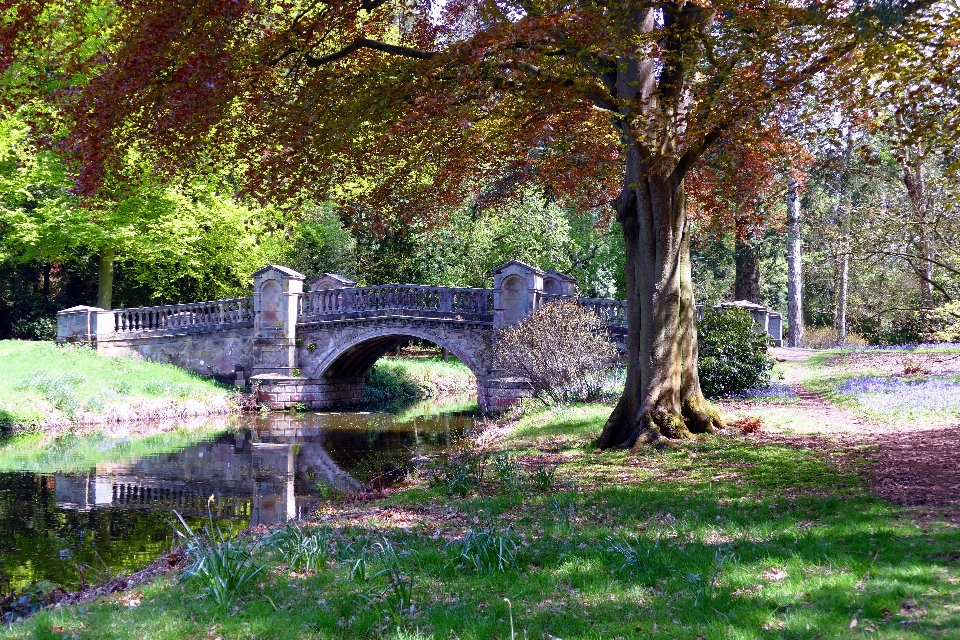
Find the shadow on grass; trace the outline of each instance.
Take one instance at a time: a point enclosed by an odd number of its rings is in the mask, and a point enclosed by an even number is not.
[[[346,563],[311,576],[270,572],[234,615],[218,618],[211,604],[189,598],[194,592],[161,585],[147,589],[138,608],[115,603],[41,614],[4,632],[7,637],[57,638],[74,633],[83,638],[172,638],[205,636],[275,638],[510,638],[508,597],[518,637],[603,638],[846,638],[868,633],[875,638],[950,638],[960,626],[960,567],[957,529],[944,524],[911,522],[896,508],[871,496],[851,467],[839,464],[826,452],[719,437],[680,452],[639,458],[620,453],[579,454],[561,469],[569,478],[604,471],[609,481],[591,492],[559,488],[529,493],[519,506],[507,495],[460,500],[429,496],[434,507],[464,513],[469,528],[491,516],[501,527],[509,526],[522,541],[518,569],[477,573],[456,568],[444,550],[447,540],[462,534],[462,525],[410,525],[342,531],[344,538],[385,534],[404,552],[404,567],[414,581],[414,612],[392,613],[372,594],[384,584],[351,578]],[[551,422],[561,434],[583,438],[583,415]],[[568,526],[562,528],[550,503],[561,499],[573,503]],[[630,564],[609,539],[629,542],[637,554]],[[523,438],[548,437],[540,425],[530,425]]]

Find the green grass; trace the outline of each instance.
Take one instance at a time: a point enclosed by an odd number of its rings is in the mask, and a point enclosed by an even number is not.
[[[101,356],[89,348],[70,345],[58,347],[53,342],[0,341],[0,426],[39,427],[57,420],[72,420],[82,414],[101,414],[112,405],[131,405],[148,400],[168,402],[226,400],[230,392],[225,387],[169,364]]]
[[[365,393],[368,403],[376,405],[389,405],[409,403],[428,398],[440,396],[457,396],[468,395],[476,392],[475,377],[468,367],[458,360],[453,358],[447,361],[437,357],[415,358],[386,357],[381,359],[375,364],[367,375],[367,384]]]
[[[332,533],[329,562],[317,571],[293,571],[279,559],[264,557],[267,568],[243,594],[236,609],[223,614],[199,583],[163,578],[144,588],[135,607],[118,595],[96,603],[45,612],[0,631],[0,638],[365,638],[510,638],[511,610],[517,638],[823,638],[960,638],[960,534],[955,526],[907,513],[870,495],[856,463],[816,450],[720,436],[667,453],[597,452],[591,447],[610,409],[593,404],[523,417],[510,437],[499,441],[510,457],[467,452],[488,469],[465,497],[453,497],[440,485],[416,484],[372,505],[344,505],[344,512],[373,507],[363,524],[337,525],[335,508],[324,515]],[[552,488],[526,489],[516,501],[511,464],[529,470],[546,456],[559,465]],[[517,546],[507,562],[463,562],[464,555],[489,554],[483,532],[507,532]],[[483,547],[455,543],[466,534]]]

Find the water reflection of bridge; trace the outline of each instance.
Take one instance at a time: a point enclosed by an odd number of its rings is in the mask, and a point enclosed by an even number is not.
[[[297,418],[275,414],[254,426],[266,428],[233,432],[179,451],[128,462],[102,463],[86,474],[56,474],[55,479],[55,499],[62,508],[81,511],[104,507],[127,509],[176,510],[185,515],[206,516],[208,507],[215,517],[247,520],[251,525],[275,523],[302,516],[317,500],[321,485],[349,492],[361,489],[361,482],[348,472],[373,454],[388,452],[400,467],[419,450],[443,445],[464,428],[466,417],[456,415],[434,416],[397,425],[392,417],[344,414],[313,414]]]

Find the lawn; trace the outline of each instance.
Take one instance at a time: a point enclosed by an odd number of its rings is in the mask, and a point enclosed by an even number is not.
[[[111,358],[100,355],[90,348],[72,345],[58,346],[51,342],[0,341],[0,426],[34,428],[149,418],[178,417],[208,413],[222,413],[231,410],[231,390],[172,365],[126,358]]]
[[[246,541],[254,562],[265,567],[241,593],[238,603],[221,609],[199,579],[181,581],[172,575],[94,603],[47,611],[0,631],[0,638],[381,638],[718,638],[960,638],[960,534],[955,526],[884,502],[870,494],[861,475],[863,463],[857,455],[797,438],[720,436],[664,453],[596,452],[593,443],[610,408],[593,404],[533,414],[488,435],[485,449],[466,442],[451,460],[421,467],[406,485],[374,501],[349,500],[329,504],[298,532],[254,532]]]

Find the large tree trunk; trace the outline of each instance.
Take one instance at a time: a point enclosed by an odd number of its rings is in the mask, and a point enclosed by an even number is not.
[[[787,256],[788,278],[788,345],[792,347],[802,347],[803,322],[802,309],[802,289],[803,285],[802,266],[801,221],[802,214],[801,204],[797,181],[792,178],[788,182],[787,211],[787,223],[788,239]]]
[[[109,247],[102,252],[99,259],[98,278],[98,301],[97,306],[103,309],[112,309],[112,297],[114,277],[114,268],[115,250]]]
[[[689,223],[686,215],[682,179],[673,174],[659,175],[655,168],[643,162],[634,147],[627,149],[627,173],[624,190],[615,204],[626,242],[627,315],[629,326],[626,344],[627,375],[624,392],[604,428],[599,441],[600,448],[629,447],[646,444],[658,447],[671,446],[670,439],[692,439],[695,433],[711,432],[719,423],[719,417],[702,396],[697,370],[696,312],[690,276]]]

